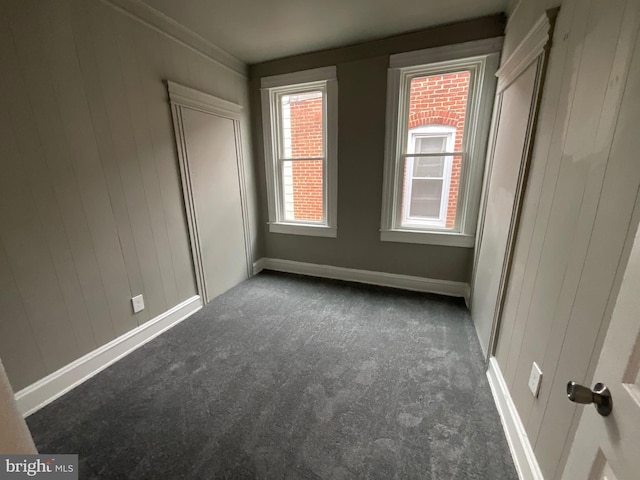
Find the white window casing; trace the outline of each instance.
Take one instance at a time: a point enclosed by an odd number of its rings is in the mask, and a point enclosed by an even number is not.
[[[337,237],[337,112],[338,100],[336,68],[332,66],[287,74],[261,78],[261,99],[263,132],[270,232],[314,236]],[[313,160],[323,160],[323,207],[324,217],[322,221],[288,220],[292,217],[293,201],[290,185],[291,175],[287,176],[287,169],[291,169],[292,162],[282,158],[278,152],[284,152],[285,157],[291,157],[291,140],[287,135],[290,119],[286,105],[280,109],[276,103],[282,95],[304,95],[310,92],[322,91],[323,105],[323,156]],[[284,132],[281,139],[280,131]]]
[[[385,241],[469,247],[473,247],[479,207],[486,151],[496,84],[495,74],[499,64],[499,54],[502,44],[502,37],[454,45],[392,55],[388,72],[384,177],[381,219],[381,240]],[[403,200],[405,161],[413,162],[410,150],[412,135],[448,135],[447,152],[442,154],[449,164],[456,155],[463,159],[458,194],[455,227],[445,229],[446,215],[446,206],[440,204],[443,210],[435,221],[410,221],[406,216],[406,208],[403,209]],[[470,78],[462,148],[459,152],[454,152],[452,141],[455,136],[455,129],[441,125],[429,125],[408,129],[410,81],[417,77],[454,73],[469,70]],[[445,171],[443,190],[448,188],[448,180]]]

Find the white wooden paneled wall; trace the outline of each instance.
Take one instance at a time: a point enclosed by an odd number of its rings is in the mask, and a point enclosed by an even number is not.
[[[637,0],[592,1],[564,0],[559,14],[539,122],[539,126],[510,280],[508,284],[496,357],[545,479],[559,478],[577,423],[577,407],[566,399],[565,384],[570,380],[589,384],[593,373],[633,236],[637,224],[636,197],[640,183],[640,164],[633,155],[618,155],[612,148],[616,128],[636,128],[630,125],[617,125],[627,72],[636,36],[639,11]],[[541,366],[544,375],[538,399],[531,395],[527,383],[533,360]]]
[[[171,79],[244,106],[247,102],[247,79],[99,0],[12,0],[0,2],[0,150],[0,354],[15,391],[20,389],[158,315],[196,293],[165,79]],[[138,293],[145,296],[146,310],[134,316],[129,299]]]

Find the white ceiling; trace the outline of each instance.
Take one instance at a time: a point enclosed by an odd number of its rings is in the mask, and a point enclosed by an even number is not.
[[[508,0],[179,0],[141,0],[146,4],[244,62],[250,64],[281,57],[350,44],[420,29],[435,25],[502,12],[506,9]]]

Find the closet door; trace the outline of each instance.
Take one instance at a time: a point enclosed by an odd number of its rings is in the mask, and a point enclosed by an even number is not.
[[[249,277],[250,256],[248,250],[248,230],[246,218],[242,157],[240,147],[239,115],[241,107],[200,92],[169,82],[169,87],[183,186],[196,278],[200,295],[205,303]]]
[[[498,78],[497,97],[492,141],[487,160],[488,166],[482,210],[477,236],[471,299],[471,313],[485,357],[492,355],[505,291],[509,273],[511,257],[520,216],[521,205],[527,178],[544,78],[557,10],[549,10],[537,23],[496,74]]]

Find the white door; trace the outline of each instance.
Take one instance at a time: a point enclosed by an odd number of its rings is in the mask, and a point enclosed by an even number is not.
[[[640,229],[635,240],[604,345],[594,377],[594,381],[603,383],[610,389],[613,408],[607,417],[600,416],[594,406],[585,406],[567,464],[562,478],[568,480],[637,480],[640,476]]]

